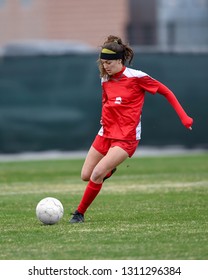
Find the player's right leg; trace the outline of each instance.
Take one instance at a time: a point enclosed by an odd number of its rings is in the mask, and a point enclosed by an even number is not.
[[[83,165],[81,172],[81,177],[83,181],[89,181],[92,173],[95,167],[104,156],[104,155],[99,152],[92,146],[91,147],[89,150]],[[78,209],[71,215],[73,215],[69,222],[72,223],[80,223],[84,222],[84,214],[78,211]],[[89,194],[86,194],[86,190],[85,193],[84,198],[86,195],[88,200],[89,198]],[[94,182],[89,182],[88,185],[92,185],[93,183]],[[88,191],[89,193],[89,190]],[[86,201],[86,198],[85,199]]]
[[[120,147],[116,146],[111,148],[110,148],[108,152],[98,163],[93,170],[89,181],[86,187],[85,191],[79,204],[76,211],[73,213],[73,217],[71,218],[70,223],[79,223],[84,222],[84,215],[86,211],[91,204],[94,200],[102,188],[103,180],[108,173],[121,163],[129,156],[127,152]]]
[[[95,167],[98,163],[104,156],[104,155],[99,152],[92,146],[91,147],[89,150],[82,168],[81,173],[81,179],[84,181],[89,181],[92,173]]]

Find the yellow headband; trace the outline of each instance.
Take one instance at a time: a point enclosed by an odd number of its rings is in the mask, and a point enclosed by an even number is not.
[[[113,51],[105,48],[103,48],[101,52],[101,53],[110,54],[115,54],[117,53]]]
[[[112,60],[123,59],[123,52],[117,52],[110,50],[106,48],[103,48],[100,54],[100,59]]]

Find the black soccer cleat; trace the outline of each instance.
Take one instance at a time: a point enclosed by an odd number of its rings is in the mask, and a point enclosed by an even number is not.
[[[116,172],[117,168],[115,168],[109,173],[111,174],[108,174],[104,177],[103,182],[107,179],[109,178]]]
[[[84,221],[84,215],[80,213],[76,210],[73,214],[72,212],[73,217],[69,220],[69,223],[83,223]]]

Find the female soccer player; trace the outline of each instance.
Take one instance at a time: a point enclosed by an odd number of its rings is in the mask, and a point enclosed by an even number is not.
[[[189,129],[192,130],[193,119],[188,116],[171,90],[167,88],[164,84],[154,79],[144,72],[129,68],[125,66],[126,62],[131,63],[134,55],[133,50],[127,45],[123,43],[120,37],[110,35],[102,46],[100,56],[98,62],[100,72],[102,88],[102,109],[101,124],[102,126],[90,148],[81,171],[81,178],[85,181],[89,181],[82,198],[77,208],[69,222],[72,223],[79,223],[84,222],[84,215],[86,211],[98,194],[103,184],[104,180],[110,177],[115,171],[117,166],[129,157],[132,157],[138,145],[141,134],[141,115],[146,91],[153,94],[159,93],[165,97],[175,110],[184,126]]]

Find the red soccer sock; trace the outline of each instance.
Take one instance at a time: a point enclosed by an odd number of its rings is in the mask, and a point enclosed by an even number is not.
[[[102,183],[98,184],[95,183],[90,180],[86,188],[81,201],[77,209],[79,213],[83,214],[85,213],[87,209],[91,204],[98,194],[101,189],[102,185]]]

